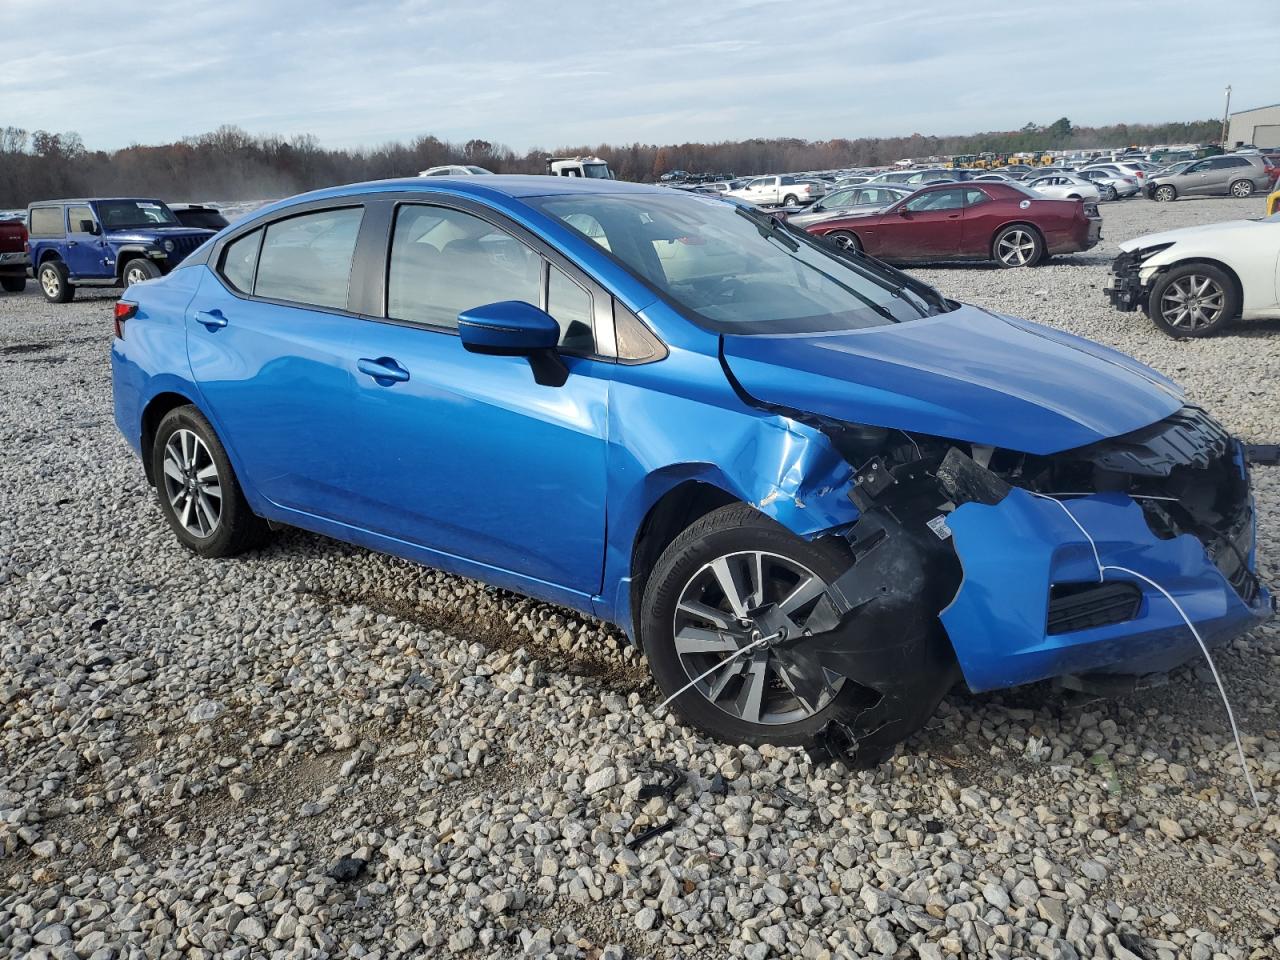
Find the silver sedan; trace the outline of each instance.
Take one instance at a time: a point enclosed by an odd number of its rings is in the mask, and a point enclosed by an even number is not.
[[[1100,198],[1100,191],[1093,183],[1076,175],[1063,172],[1030,179],[1025,185],[1043,196],[1053,199],[1077,199],[1097,202]]]

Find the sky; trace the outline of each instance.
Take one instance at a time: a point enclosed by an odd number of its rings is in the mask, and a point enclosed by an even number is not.
[[[1222,115],[1225,85],[1233,84],[1232,110],[1280,102],[1280,20],[1257,4],[1119,0],[887,2],[876,0],[641,0],[557,3],[526,0],[191,0],[148,5],[146,15],[128,15],[126,5],[90,0],[61,0],[56,29],[48,29],[48,0],[0,0],[0,126],[78,132],[90,149],[168,142],[232,123],[254,134],[313,134],[330,147],[370,146],[429,133],[454,142],[477,137],[517,149],[604,143],[670,143],[782,136],[816,139],[1007,130],[1068,116],[1075,125],[1202,119]]]

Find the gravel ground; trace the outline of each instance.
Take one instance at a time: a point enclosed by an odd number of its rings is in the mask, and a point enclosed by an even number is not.
[[[1280,956],[1280,724],[1275,693],[1280,667],[1277,626],[1265,626],[1218,655],[1265,807],[1256,817],[1245,794],[1223,709],[1203,666],[1181,669],[1167,686],[1111,702],[1035,687],[1000,695],[953,694],[892,762],[871,773],[814,767],[800,751],[709,743],[655,710],[656,691],[618,631],[566,611],[308,534],[283,532],[263,551],[232,562],[199,561],[176,544],[112,419],[108,356],[110,294],[88,294],[69,306],[49,306],[30,289],[0,301],[0,956],[43,957],[697,957],[1002,957],[1235,958]],[[1162,205],[1136,200],[1106,206],[1103,246],[1026,272],[960,266],[920,272],[950,295],[1072,330],[1129,351],[1180,381],[1233,430],[1253,441],[1280,440],[1280,323],[1256,323],[1208,341],[1170,342],[1141,316],[1113,313],[1100,293],[1116,240],[1163,228],[1260,214],[1261,201],[1205,200]],[[1256,469],[1264,577],[1276,582],[1280,469]],[[659,762],[675,763],[686,779],[674,798],[636,799],[640,786],[663,780]],[[671,828],[632,851],[647,828]]]

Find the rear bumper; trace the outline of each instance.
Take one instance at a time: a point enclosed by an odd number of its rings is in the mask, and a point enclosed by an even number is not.
[[[30,262],[25,252],[6,252],[0,254],[0,275],[25,277],[30,275]]]
[[[965,576],[958,592],[941,616],[968,686],[975,691],[1003,688],[1071,674],[1144,674],[1169,670],[1200,655],[1199,647],[1178,610],[1157,588],[1126,572],[1106,570],[1106,583],[1128,583],[1140,596],[1128,620],[1055,634],[1048,631],[1051,586],[1098,583],[1098,569],[1092,546],[1059,503],[1016,489],[995,506],[969,502],[953,512],[948,520]],[[1220,644],[1247,631],[1272,614],[1272,597],[1253,575],[1255,560],[1252,504],[1233,547],[1246,559],[1248,572],[1234,588],[1195,537],[1188,534],[1162,540],[1153,533],[1140,506],[1124,494],[1099,494],[1062,501],[1094,540],[1102,565],[1126,568],[1150,578],[1170,593],[1209,645]]]

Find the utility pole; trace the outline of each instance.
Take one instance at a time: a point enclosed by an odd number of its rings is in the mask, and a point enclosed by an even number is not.
[[[1232,88],[1229,84],[1225,90],[1226,98],[1226,102],[1224,110],[1221,133],[1220,144],[1225,153],[1228,148],[1227,142],[1230,104]]]

